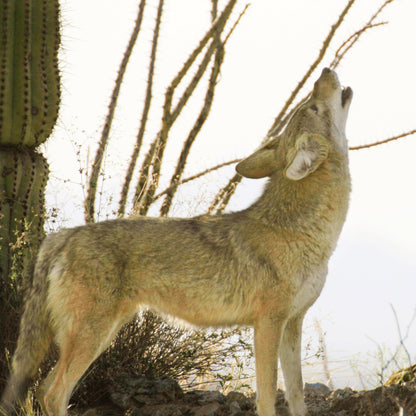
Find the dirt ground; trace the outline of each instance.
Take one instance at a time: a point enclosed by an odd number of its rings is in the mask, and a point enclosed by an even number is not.
[[[165,378],[153,380],[126,376],[109,389],[108,394],[102,404],[90,409],[79,409],[75,408],[70,412],[73,416],[77,415],[90,416],[130,415],[135,416],[255,416],[255,398],[246,396],[238,392],[232,392],[224,396],[220,392],[201,390],[183,391],[175,381]],[[325,385],[313,385],[305,388],[305,398],[310,416],[416,416],[416,381],[396,385],[379,387],[373,390],[365,391],[355,391],[349,388],[330,391]],[[277,414],[281,416],[290,416],[282,391],[278,391],[276,405]]]

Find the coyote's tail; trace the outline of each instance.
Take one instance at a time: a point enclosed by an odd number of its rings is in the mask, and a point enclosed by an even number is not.
[[[0,402],[0,416],[12,414],[12,413],[17,404],[21,402],[27,392],[31,382],[49,349],[52,339],[52,332],[49,315],[46,304],[48,289],[48,275],[50,270],[51,264],[54,260],[55,256],[38,256],[38,261],[35,268],[32,287],[26,300],[23,314],[21,319],[19,336],[16,349],[12,361],[12,367],[10,376]]]

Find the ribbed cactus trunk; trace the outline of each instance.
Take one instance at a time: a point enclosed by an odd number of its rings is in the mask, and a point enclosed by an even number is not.
[[[59,0],[0,0],[0,380],[6,370],[5,349],[14,350],[13,344],[17,334],[17,324],[22,296],[22,288],[31,271],[35,254],[43,237],[44,215],[44,192],[48,175],[48,165],[45,158],[36,150],[37,146],[46,141],[55,125],[58,113],[60,86],[58,66],[59,30]]]

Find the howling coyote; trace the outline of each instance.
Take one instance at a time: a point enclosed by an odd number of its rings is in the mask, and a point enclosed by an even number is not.
[[[346,216],[350,190],[350,181],[345,126],[352,95],[352,89],[341,87],[336,74],[325,68],[314,86],[312,96],[299,107],[283,132],[237,165],[237,172],[248,178],[270,177],[263,194],[249,209],[229,214],[182,219],[138,218],[112,220],[65,230],[47,237],[40,250],[35,268],[32,288],[25,305],[17,347],[13,357],[11,374],[0,405],[0,412],[9,415],[22,399],[51,343],[56,343],[60,351],[60,359],[37,392],[44,414],[51,416],[65,416],[73,388],[89,366],[111,342],[122,325],[130,320],[139,309],[147,308],[176,317],[198,326],[250,325],[254,327],[257,386],[257,408],[259,416],[274,416],[278,357],[281,362],[291,416],[306,415],[301,370],[301,328],[304,315],[320,294],[326,278],[328,261],[334,249]]]

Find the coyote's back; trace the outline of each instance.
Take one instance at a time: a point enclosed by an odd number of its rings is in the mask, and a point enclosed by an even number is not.
[[[47,237],[42,246],[36,264],[32,290],[25,306],[17,348],[12,361],[12,372],[1,402],[0,409],[8,415],[22,397],[52,342],[59,346],[61,357],[40,388],[38,394],[43,410],[48,416],[64,416],[73,388],[87,368],[110,343],[122,325],[133,317],[140,308],[147,307],[199,326],[254,325],[257,381],[257,407],[260,416],[273,416],[277,373],[277,357],[279,353],[286,384],[287,398],[292,415],[305,416],[300,362],[301,328],[304,314],[319,295],[326,277],[328,259],[334,249],[346,215],[350,188],[345,123],[352,94],[351,88],[342,89],[334,72],[325,69],[316,83],[311,98],[298,109],[282,135],[275,138],[237,166],[238,173],[251,178],[271,177],[262,196],[249,209],[231,214],[180,219],[137,218],[108,221],[67,230]]]

